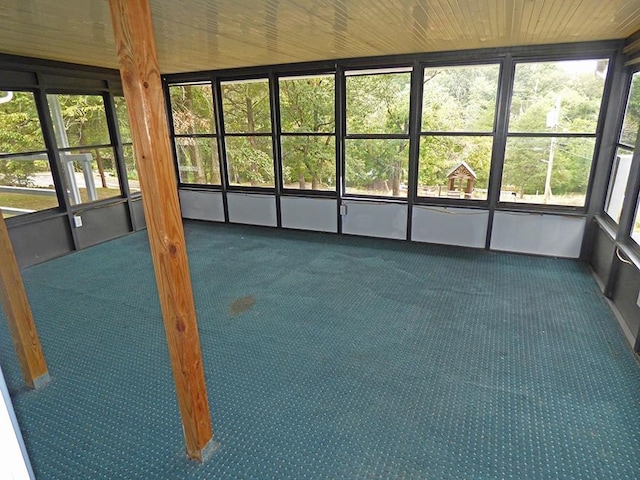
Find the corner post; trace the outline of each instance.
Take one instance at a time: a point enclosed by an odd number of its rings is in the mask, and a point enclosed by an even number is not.
[[[0,298],[8,324],[11,338],[14,344],[24,380],[28,387],[36,389],[49,382],[49,374],[24,287],[15,255],[4,218],[0,215],[0,275]]]
[[[178,401],[186,444],[186,451],[189,458],[202,461],[213,448],[213,435],[189,269],[175,176],[165,104],[158,61],[149,0],[109,0],[111,15],[125,98],[127,103],[149,239]]]

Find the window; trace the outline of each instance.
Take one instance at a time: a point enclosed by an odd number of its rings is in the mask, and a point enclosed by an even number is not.
[[[29,92],[0,91],[0,209],[4,218],[57,207],[58,202],[33,93]]]
[[[576,61],[521,63],[516,64],[514,84],[509,116],[509,122],[500,198],[504,202],[575,206],[584,207],[594,153],[596,133],[608,64],[608,60],[580,60]]]
[[[482,65],[476,66],[425,68],[423,75],[423,100],[417,196],[426,197],[462,198],[476,200],[486,200],[493,143],[493,134],[500,65]]]
[[[109,136],[103,98],[97,95],[60,95],[47,95],[63,173],[67,182],[70,204],[75,205],[120,196],[121,192],[115,153]]]
[[[221,185],[220,167],[218,156],[218,141],[215,128],[212,89],[210,82],[201,84],[189,84],[173,85],[169,87],[174,135],[174,141],[177,158],[180,183]]]
[[[609,217],[617,223],[619,223],[632,160],[640,124],[640,72],[633,75],[624,117],[623,124],[618,141],[615,157],[613,162],[605,206],[605,211]],[[640,224],[636,230],[634,226],[634,235],[640,234]]]
[[[229,182],[230,186],[244,186],[274,188],[274,173],[269,85],[268,80],[264,79],[244,81],[221,82],[225,137],[226,158],[228,168]]]
[[[279,94],[281,121],[281,145],[284,188],[320,190],[336,190],[335,142],[335,83],[333,74],[304,77],[285,77],[279,79]]]
[[[345,144],[345,182],[347,194],[403,197],[407,196],[408,163],[409,153],[409,111],[411,76],[407,68],[373,72],[348,72],[346,80],[346,112],[347,128]]]
[[[123,147],[124,161],[127,174],[127,180],[129,187],[129,191],[132,193],[140,191],[140,187],[134,153],[133,147],[127,107],[124,97],[115,97],[114,101],[119,130]]]
[[[605,211],[614,221],[619,222],[632,159],[636,148],[637,139],[640,128],[640,72],[635,72],[632,78],[623,123],[613,164],[607,199],[605,206]],[[640,197],[636,206],[630,233],[632,240],[640,246]]]

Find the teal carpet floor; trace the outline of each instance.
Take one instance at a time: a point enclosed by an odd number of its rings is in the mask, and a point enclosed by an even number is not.
[[[0,324],[0,358],[37,479],[487,479],[640,479],[640,370],[586,267],[573,261],[368,239],[187,222],[186,232],[214,431],[220,447],[206,464],[200,465],[185,459],[180,421],[145,231],[24,270],[23,275],[53,381],[41,391],[27,391],[22,382],[4,320]]]

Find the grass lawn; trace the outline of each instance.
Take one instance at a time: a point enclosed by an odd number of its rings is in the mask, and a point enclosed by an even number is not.
[[[39,195],[16,193],[0,193],[0,208],[5,207],[16,208],[35,211],[58,207],[57,196]],[[120,190],[111,188],[98,188],[96,189],[99,200],[116,197],[120,196]],[[80,188],[80,194],[83,204],[89,201],[86,189]],[[16,214],[8,213],[3,213],[3,217],[7,218]]]

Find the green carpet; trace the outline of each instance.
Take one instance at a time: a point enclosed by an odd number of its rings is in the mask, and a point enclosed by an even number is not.
[[[52,378],[50,385],[37,392],[24,390],[5,322],[0,322],[0,360],[38,479],[265,479],[550,478],[634,479],[640,477],[640,370],[586,267],[574,261],[369,239],[192,222],[185,225],[214,430],[221,447],[204,466],[185,460],[182,434],[145,231],[24,270],[24,278]]]

